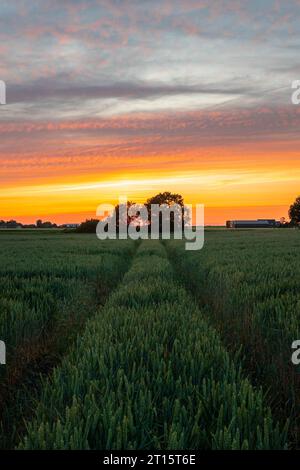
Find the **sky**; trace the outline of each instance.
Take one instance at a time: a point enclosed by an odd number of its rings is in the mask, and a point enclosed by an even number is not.
[[[121,195],[139,203],[162,190],[181,193],[188,204],[205,204],[205,224],[224,224],[226,219],[287,217],[288,208],[300,191],[300,106],[291,104],[292,82],[300,78],[300,0],[252,0],[71,0],[42,0],[0,0],[0,79],[5,81],[7,89],[7,104],[0,107],[0,219],[33,222],[39,218],[56,222],[77,222],[96,215],[96,208],[101,203],[116,203]]]

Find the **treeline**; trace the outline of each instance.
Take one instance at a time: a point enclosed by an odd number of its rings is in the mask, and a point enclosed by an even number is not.
[[[0,220],[0,229],[20,229],[37,229],[44,228],[42,229],[63,228],[75,228],[79,225],[77,224],[68,224],[58,225],[49,221],[44,222],[40,219],[36,221],[36,224],[22,224],[22,223],[15,220],[3,221],[5,220]]]
[[[23,224],[14,220],[5,221],[0,219],[0,229],[8,229],[27,228],[31,229],[40,228],[49,229],[53,228],[74,229],[80,233],[95,233],[99,219],[88,219],[80,224],[66,224],[58,225],[49,221],[44,222],[40,219],[34,224]],[[179,194],[174,194],[170,192],[164,192],[155,195],[147,200],[144,205],[148,212],[147,220],[144,220],[140,213],[133,216],[126,215],[127,220],[125,222],[127,226],[131,223],[135,223],[137,226],[141,226],[146,223],[150,229],[151,211],[151,204],[170,206],[175,204],[182,207],[183,212],[184,202],[183,197]],[[283,216],[277,226],[283,228],[296,227],[300,227],[300,196],[298,196],[290,207],[288,212],[290,221],[287,221]],[[175,223],[178,215],[170,214],[171,230]],[[117,232],[118,230],[118,225],[120,206],[116,204],[115,211],[117,222]],[[127,201],[127,208],[137,203],[132,201]],[[161,218],[159,221],[159,228],[161,232]],[[110,216],[106,218],[108,223]]]

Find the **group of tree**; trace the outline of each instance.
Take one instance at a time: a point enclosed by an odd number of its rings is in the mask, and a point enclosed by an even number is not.
[[[46,221],[44,222],[40,219],[36,221],[36,228],[57,228],[57,224],[53,223],[49,222],[51,221]]]
[[[10,229],[21,228],[22,226],[23,225],[14,220],[4,221],[5,220],[0,220],[0,227],[1,229],[6,228]]]
[[[58,227],[57,224],[47,221],[44,222],[40,219],[36,221],[36,224],[24,224],[19,222],[15,220],[3,221],[5,220],[0,220],[0,229],[16,229],[20,228],[31,229],[41,228],[45,229],[56,228]]]
[[[151,223],[156,223],[161,234],[163,227],[163,217],[161,212],[157,215],[152,213],[152,205],[164,206],[167,208],[177,207],[178,211],[171,211],[165,215],[165,223],[170,225],[170,232],[174,232],[174,227],[187,222],[186,217],[184,221],[184,198],[179,194],[168,192],[162,192],[164,193],[159,193],[152,197],[147,199],[143,205],[136,204],[134,201],[128,201],[126,213],[122,217],[122,212],[119,204],[115,206],[114,213],[107,216],[106,220],[107,226],[110,223],[111,217],[115,217],[116,225],[116,231],[119,232],[120,221],[128,227],[131,223],[135,224],[138,231],[139,227],[147,225],[148,229],[151,230]],[[95,233],[99,220],[95,219],[90,219],[80,224],[80,226],[75,230],[79,233]],[[129,209],[133,207],[134,205],[134,214],[131,215]],[[146,207],[146,215],[144,212]],[[159,217],[156,220],[155,217]]]

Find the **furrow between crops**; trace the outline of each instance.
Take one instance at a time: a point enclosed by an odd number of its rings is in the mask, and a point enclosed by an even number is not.
[[[84,333],[70,353],[55,370],[52,377],[44,382],[40,399],[36,406],[35,418],[27,424],[27,434],[19,445],[20,449],[259,449],[283,449],[286,441],[286,430],[275,424],[269,408],[265,406],[262,391],[253,388],[249,381],[242,376],[240,368],[229,356],[214,329],[208,325],[196,304],[184,288],[177,281],[165,249],[159,241],[144,241],[140,246],[131,268],[125,276],[122,283],[96,317],[88,322]]]
[[[172,241],[165,244],[170,259],[179,279],[191,294],[209,322],[218,332],[225,346],[232,356],[239,352],[243,365],[244,372],[254,384],[262,387],[265,395],[265,401],[270,405],[273,415],[283,423],[289,418],[289,439],[291,447],[299,448],[300,434],[299,430],[300,380],[299,369],[291,363],[291,346],[293,339],[298,337],[299,323],[299,282],[296,273],[298,259],[289,259],[290,266],[286,271],[285,279],[282,261],[278,247],[282,244],[276,231],[270,239],[270,244],[259,244],[262,234],[256,234],[256,239],[249,235],[249,239],[239,239],[237,234],[228,234],[221,240],[208,231],[206,248],[193,254],[186,252],[182,241]],[[275,245],[279,255],[274,257]]]
[[[84,330],[86,322],[102,309],[111,294],[117,287],[123,276],[130,267],[138,244],[133,242],[113,256],[113,263],[105,264],[94,272],[89,273],[87,277],[71,279],[70,283],[66,283],[67,279],[61,278],[61,290],[65,289],[65,297],[62,302],[59,297],[56,305],[54,301],[48,308],[47,316],[44,311],[39,314],[43,320],[30,336],[30,327],[25,335],[16,335],[17,340],[9,344],[6,374],[2,378],[0,395],[1,411],[1,421],[0,448],[13,448],[24,431],[24,419],[29,419],[41,391],[41,379],[50,375],[55,367],[60,364],[79,334]],[[47,286],[41,285],[41,294],[45,294],[47,300]],[[21,326],[21,322],[26,320],[24,316],[19,319],[20,325],[16,322],[16,328]],[[28,292],[31,279],[28,279],[28,288],[24,295]],[[42,309],[44,304],[40,304],[38,308]],[[95,260],[97,260],[97,251],[95,251]],[[73,289],[67,290],[70,284]],[[57,277],[54,282],[59,282]]]

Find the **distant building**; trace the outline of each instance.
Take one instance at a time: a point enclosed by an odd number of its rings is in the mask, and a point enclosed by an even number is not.
[[[79,225],[78,223],[69,223],[67,224],[63,224],[62,227],[65,228],[74,229],[80,226]]]
[[[274,219],[259,219],[255,220],[230,220],[226,221],[226,227],[229,228],[272,228],[280,226],[280,222],[278,222]]]

